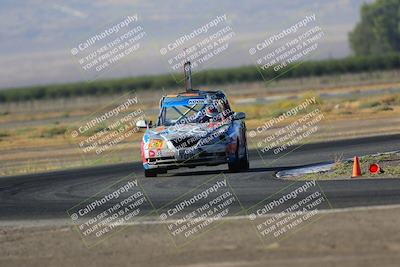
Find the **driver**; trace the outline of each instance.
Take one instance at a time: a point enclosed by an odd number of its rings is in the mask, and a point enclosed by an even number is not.
[[[210,122],[219,121],[222,119],[223,119],[222,112],[223,110],[219,102],[218,101],[214,101],[212,105],[210,105],[206,106],[204,110],[200,112],[204,115],[200,117],[199,122],[202,123]]]

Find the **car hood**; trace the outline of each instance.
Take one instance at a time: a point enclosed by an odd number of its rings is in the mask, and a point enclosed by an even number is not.
[[[192,123],[188,124],[182,124],[174,126],[160,126],[149,130],[149,135],[150,139],[154,138],[158,138],[166,140],[172,140],[180,138],[197,137],[201,137],[203,138],[215,133],[218,132],[218,134],[223,134],[227,132],[229,127],[228,123],[224,124],[218,123]]]

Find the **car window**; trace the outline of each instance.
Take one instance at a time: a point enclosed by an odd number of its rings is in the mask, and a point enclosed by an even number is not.
[[[198,113],[203,109],[205,105],[202,103],[195,103],[197,104],[187,105],[189,106],[184,105],[178,106],[180,105],[164,108],[164,125],[173,125],[177,123],[184,123],[182,124],[196,122],[196,118]]]
[[[224,119],[229,112],[225,114],[224,112],[229,105],[228,105],[226,100],[216,99],[209,104],[201,103],[195,103],[191,105],[179,105],[171,106],[163,108],[163,110],[160,121],[162,125],[168,126],[177,124],[196,123],[204,123],[212,121],[220,121]]]

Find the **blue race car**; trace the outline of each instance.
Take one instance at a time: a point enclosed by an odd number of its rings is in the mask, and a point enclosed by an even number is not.
[[[163,96],[160,102],[160,112],[155,127],[145,121],[138,121],[137,126],[147,129],[143,137],[141,145],[141,155],[145,177],[154,177],[161,173],[165,173],[169,170],[184,167],[193,168],[197,166],[213,166],[227,163],[230,171],[236,172],[249,169],[249,163],[246,136],[245,115],[242,111],[236,113],[232,111],[225,95],[222,91],[200,91],[189,88],[185,92],[174,95]]]
[[[214,166],[228,163],[229,170],[234,171],[245,170],[249,168],[249,164],[246,137],[245,114],[241,112],[236,113],[231,111],[229,104],[223,92],[219,91],[196,91],[198,92],[182,93],[172,96],[164,96],[160,102],[160,113],[155,128],[145,122],[138,122],[139,126],[148,128],[143,137],[141,147],[141,156],[146,177],[153,177],[160,173],[165,173],[170,169],[174,169],[182,167],[194,167],[202,165]]]

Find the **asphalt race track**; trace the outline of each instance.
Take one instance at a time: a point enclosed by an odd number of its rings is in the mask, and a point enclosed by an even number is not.
[[[171,171],[156,178],[144,178],[141,165],[139,162],[53,172],[0,178],[0,220],[68,219],[66,211],[78,203],[103,190],[116,181],[133,173],[137,175],[139,181],[156,209],[163,206],[193,189],[214,176],[224,173],[242,205],[246,209],[267,198],[281,189],[293,183],[293,181],[278,180],[274,175],[276,171],[302,165],[333,160],[337,156],[342,154],[344,158],[361,155],[400,150],[400,135],[391,135],[305,145],[285,155],[276,156],[271,153],[261,159],[257,151],[250,151],[250,171],[238,173],[229,173],[225,165],[213,167],[198,167],[194,169],[182,169]],[[400,203],[400,179],[355,179],[338,181],[322,181],[318,182],[329,200],[333,208],[367,206]]]

